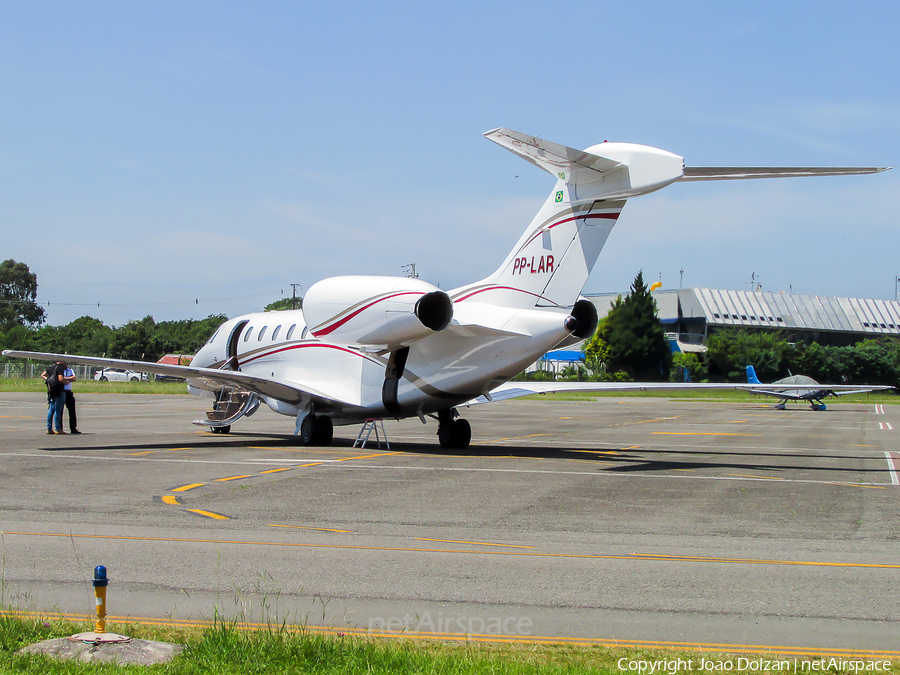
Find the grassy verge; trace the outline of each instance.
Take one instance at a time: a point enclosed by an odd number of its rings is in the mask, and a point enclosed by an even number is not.
[[[91,380],[80,380],[75,383],[74,388],[76,395],[80,393],[151,394],[186,394],[186,384],[182,382],[158,382],[154,381],[142,382],[102,382]],[[35,392],[46,393],[46,387],[43,380],[35,378],[30,379],[14,378],[0,378],[0,392]]]
[[[167,673],[171,675],[271,673],[365,673],[530,674],[597,673],[622,675],[639,674],[640,664],[655,664],[658,675],[700,672],[701,658],[718,667],[715,672],[742,673],[772,672],[776,656],[745,655],[742,662],[737,654],[612,648],[600,646],[443,642],[402,639],[382,639],[345,635],[326,635],[280,626],[249,631],[239,629],[235,624],[218,622],[204,629],[138,625],[114,626],[115,631],[132,637],[181,644],[186,648],[171,664],[150,667],[140,666],[122,667],[56,661],[40,655],[19,654],[18,649],[30,644],[94,629],[91,625],[29,619],[0,613],[0,673],[82,674],[99,673]],[[883,675],[900,675],[900,660],[890,663],[869,657]],[[830,660],[827,655],[782,658],[788,670],[814,659]],[[805,672],[851,673],[861,671],[865,666],[841,666],[819,668]],[[839,656],[838,662],[851,660],[849,656]]]
[[[741,403],[769,401],[773,403],[777,400],[734,390],[720,390],[712,391],[690,390],[673,391],[669,390],[654,391],[568,392],[527,396],[525,400],[583,401],[607,397],[628,397],[685,399],[703,401],[721,401]],[[165,395],[182,395],[187,393],[185,383],[171,382],[99,382],[91,380],[76,382],[76,393],[154,394]],[[846,395],[838,398],[830,397],[824,400],[828,406],[841,403],[886,404],[900,403],[900,395],[890,391]],[[0,392],[46,392],[43,381],[38,379],[0,378]],[[794,406],[806,406],[806,402],[788,402]]]
[[[524,399],[539,400],[573,401],[594,400],[600,398],[643,398],[684,399],[702,401],[721,401],[739,403],[777,403],[778,399],[735,390],[683,390],[677,391],[667,390],[645,391],[633,391],[585,392],[565,392],[549,394],[539,394],[523,397]],[[843,395],[839,397],[829,397],[823,400],[829,406],[845,403],[862,404],[889,404],[900,403],[900,396],[890,391]],[[805,401],[788,401],[788,407],[809,406]]]

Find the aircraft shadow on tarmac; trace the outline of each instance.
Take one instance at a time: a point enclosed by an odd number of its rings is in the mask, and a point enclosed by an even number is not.
[[[448,457],[466,457],[576,460],[583,463],[597,462],[603,465],[597,471],[609,473],[661,473],[675,470],[732,469],[775,472],[818,471],[872,475],[888,474],[889,468],[864,468],[858,462],[872,461],[873,457],[854,454],[841,455],[839,459],[855,461],[853,466],[837,465],[822,466],[807,462],[788,465],[759,461],[765,458],[797,458],[801,456],[775,452],[730,450],[726,449],[706,450],[695,448],[684,451],[667,448],[624,448],[612,445],[607,448],[590,447],[510,446],[472,444],[465,450],[441,448],[438,444],[401,442],[391,442],[390,452],[414,455],[434,455]],[[186,442],[150,443],[135,442],[46,447],[40,449],[48,452],[93,451],[141,452],[154,451],[236,449],[251,447],[255,449],[292,447],[305,448],[294,435],[234,432],[225,439],[220,435],[205,435]],[[338,452],[353,449],[353,439],[336,437],[330,447]],[[835,460],[835,455],[811,452],[802,454],[802,460]],[[365,454],[388,450],[370,441],[365,448],[354,449]],[[652,459],[656,455],[667,455],[665,459]],[[328,448],[309,448],[320,451]]]

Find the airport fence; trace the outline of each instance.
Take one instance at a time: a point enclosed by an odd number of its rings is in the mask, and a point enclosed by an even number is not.
[[[16,361],[9,362],[0,364],[0,377],[6,378],[27,379],[39,378],[41,374],[50,364],[46,362]],[[91,366],[71,364],[71,367],[74,371],[78,380],[92,379],[94,374],[99,368]]]

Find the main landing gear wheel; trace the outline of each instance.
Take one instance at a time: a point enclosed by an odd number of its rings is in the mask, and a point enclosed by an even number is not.
[[[302,422],[299,436],[302,445],[306,445],[327,446],[331,444],[333,437],[333,424],[331,418],[327,417],[316,417],[310,414]]]
[[[449,449],[464,449],[469,446],[471,439],[471,427],[468,421],[464,419],[448,420],[441,421],[438,430],[438,436],[441,447]]]
[[[211,431],[214,433],[228,434],[231,429],[231,425],[225,425],[227,426],[215,427],[211,427]]]

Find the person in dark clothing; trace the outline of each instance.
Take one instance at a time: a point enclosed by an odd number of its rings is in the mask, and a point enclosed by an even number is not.
[[[65,403],[64,375],[65,367],[62,362],[58,362],[47,368],[41,375],[48,387],[48,401],[47,434],[64,434],[62,427],[62,414]],[[53,430],[54,424],[56,431]]]

